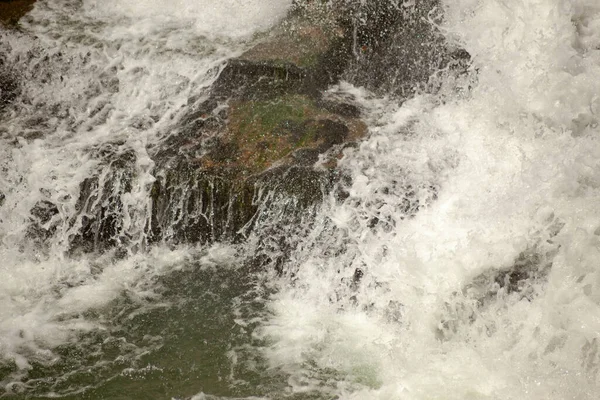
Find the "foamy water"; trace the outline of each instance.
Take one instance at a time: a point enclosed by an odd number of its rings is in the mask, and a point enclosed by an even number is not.
[[[271,305],[273,317],[257,334],[274,342],[266,351],[272,367],[288,371],[295,391],[325,390],[342,398],[421,399],[536,399],[595,399],[600,391],[598,337],[600,316],[599,245],[600,222],[598,97],[600,81],[600,6],[594,1],[539,1],[530,2],[510,1],[447,1],[445,24],[439,28],[473,55],[470,75],[440,96],[419,96],[399,107],[387,100],[373,98],[359,89],[342,85],[335,90],[354,96],[370,120],[371,136],[357,150],[349,151],[341,163],[353,177],[347,201],[325,205],[319,225],[304,246],[298,249],[289,267],[295,274],[292,285],[286,277]],[[501,291],[486,298],[472,281],[483,273],[510,267],[520,256],[534,253],[552,265],[547,282],[530,280],[526,294]]]
[[[243,3],[236,1],[176,1],[167,6],[157,1],[120,2],[47,0],[37,2],[33,11],[22,20],[23,32],[4,32],[0,39],[3,51],[22,85],[21,92],[0,123],[0,191],[5,197],[0,210],[0,332],[0,365],[11,372],[2,371],[0,396],[26,392],[48,386],[44,395],[60,395],[76,393],[86,386],[68,386],[70,372],[58,380],[30,379],[28,375],[32,368],[59,366],[63,357],[55,349],[81,341],[84,349],[88,333],[115,330],[115,302],[125,302],[124,312],[132,317],[144,310],[169,306],[158,293],[162,289],[156,279],[180,270],[191,263],[205,264],[202,249],[145,249],[145,226],[149,217],[149,191],[154,180],[148,148],[167,136],[192,95],[200,102],[227,59],[239,54],[252,44],[253,34],[266,29],[282,18],[290,5],[289,1]],[[70,254],[70,244],[87,216],[77,206],[82,181],[95,175],[102,182],[114,181],[118,187],[127,177],[113,174],[120,159],[131,163],[131,190],[124,193],[113,187],[122,202],[118,244],[125,253],[109,252],[101,257]],[[134,350],[121,351],[120,357],[136,357],[162,345],[158,340],[146,345],[127,344]],[[38,204],[57,205],[48,215],[31,212]],[[221,264],[231,263],[231,252],[220,253],[211,257]],[[32,224],[39,231],[48,232],[49,240],[41,241],[38,234],[32,234]],[[102,371],[102,362],[82,367]],[[101,200],[101,186],[94,191]],[[86,351],[94,353],[93,346],[89,345]],[[73,375],[80,368],[73,364]],[[121,333],[113,339],[122,341]]]
[[[253,35],[277,22],[288,10],[292,1],[175,1],[166,6],[160,1],[39,1],[24,23],[25,33],[4,34],[0,45],[25,82],[21,94],[0,124],[0,190],[6,197],[0,209],[0,368],[10,364],[0,394],[76,395],[107,382],[125,387],[139,376],[150,376],[139,384],[151,387],[162,379],[181,389],[206,375],[211,383],[193,398],[265,398],[420,399],[596,399],[600,390],[598,337],[600,330],[600,151],[598,117],[600,106],[600,5],[594,0],[444,0],[445,22],[438,29],[473,56],[470,74],[445,82],[439,95],[420,95],[402,104],[342,82],[327,95],[351,97],[362,110],[371,134],[357,149],[348,149],[340,165],[352,178],[347,200],[327,199],[311,228],[296,229],[303,234],[279,278],[269,275],[258,287],[231,289],[249,276],[237,270],[247,248],[216,245],[210,248],[146,248],[144,229],[149,213],[148,192],[154,179],[149,148],[167,135],[192,95],[201,99],[225,62],[252,44]],[[111,181],[113,169],[105,156],[132,160],[132,190],[122,198],[119,251],[96,257],[69,254],[69,244],[85,216],[76,213],[81,181],[91,176]],[[482,278],[512,266],[520,259],[540,267],[542,278],[525,280],[523,291],[508,293]],[[48,373],[53,379],[27,377],[31,370],[62,368],[67,348],[89,353],[90,360],[71,367],[73,371]],[[51,240],[41,244],[28,233],[34,216],[43,229],[52,229]],[[48,220],[32,215],[31,209],[45,199],[58,207]],[[176,325],[171,336],[153,325],[145,316]],[[95,353],[116,342],[121,350],[93,359]],[[227,359],[228,367],[203,366],[211,357]],[[225,335],[233,343],[211,347],[209,341]],[[100,382],[80,378],[88,370],[105,378]],[[184,369],[190,361],[190,377],[182,378],[171,371]],[[204,336],[195,333],[216,326],[224,330]],[[130,332],[120,326],[129,324],[149,330]],[[229,322],[221,305],[230,306],[233,316]],[[208,312],[188,315],[185,311],[204,307]],[[263,312],[263,296],[272,293]],[[186,345],[169,350],[171,342]]]

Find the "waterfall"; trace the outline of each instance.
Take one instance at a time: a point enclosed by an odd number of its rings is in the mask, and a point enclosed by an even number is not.
[[[595,0],[306,1],[157,1],[38,0],[15,28],[0,32],[0,398],[304,399],[595,399],[600,389],[600,177],[599,173],[600,7]],[[313,12],[336,41],[325,60],[307,56],[296,64],[259,61],[279,28],[290,45],[303,34],[315,48],[324,43],[322,30],[302,25],[305,13]],[[240,149],[249,139],[230,134],[231,121],[252,126],[259,142]],[[285,151],[294,162],[269,159],[267,155]],[[338,26],[322,16],[347,13]],[[312,140],[315,148],[295,148]]]

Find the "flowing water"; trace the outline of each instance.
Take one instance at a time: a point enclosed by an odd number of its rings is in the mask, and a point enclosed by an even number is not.
[[[340,166],[352,178],[343,200],[332,195],[300,225],[285,233],[294,247],[279,276],[243,262],[276,230],[277,206],[259,223],[246,244],[185,247],[147,246],[146,234],[153,163],[149,152],[165,138],[192,96],[203,97],[226,61],[246,49],[288,11],[291,1],[145,1],[41,0],[23,21],[23,32],[2,33],[0,46],[22,87],[13,104],[3,111],[0,127],[0,397],[94,399],[246,398],[339,399],[597,399],[600,389],[600,136],[600,5],[596,0],[449,0],[443,2],[444,20],[437,29],[472,55],[470,71],[459,77],[442,73],[435,77],[442,88],[435,94],[422,93],[405,102],[378,96],[344,82],[330,89],[327,96],[342,97],[360,107],[371,133],[359,147],[346,150]],[[77,202],[82,182],[90,177],[130,186],[122,195],[116,249],[93,256],[73,250],[72,244],[87,217]],[[115,175],[115,167],[123,158],[131,165],[127,176]]]

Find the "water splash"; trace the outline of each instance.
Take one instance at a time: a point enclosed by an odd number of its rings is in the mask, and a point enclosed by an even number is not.
[[[169,134],[191,95],[201,98],[216,78],[225,61],[247,49],[255,39],[252,35],[273,25],[288,11],[290,1],[259,2],[252,8],[239,2],[180,1],[165,6],[164,2],[149,1],[126,4],[115,2],[40,0],[31,13],[23,18],[20,31],[1,31],[0,40],[4,66],[11,70],[18,85],[15,98],[1,110],[0,131],[0,252],[2,258],[0,292],[0,368],[2,372],[0,396],[38,390],[57,395],[72,393],[70,379],[79,379],[76,371],[63,379],[58,372],[68,352],[87,343],[90,349],[96,349],[95,335],[110,342],[115,325],[110,305],[124,300],[123,315],[132,317],[160,303],[161,286],[156,280],[181,268],[203,251],[190,249],[146,248],[154,163],[150,156],[151,149]],[[118,364],[117,355],[132,361],[152,348],[160,347],[160,341],[148,343],[138,345],[123,353],[107,350],[114,358],[100,362],[82,361],[82,371],[91,366],[103,369],[104,361]],[[101,256],[82,253],[104,249],[106,243],[117,247]],[[38,382],[27,374],[47,374]],[[220,260],[227,264],[231,257]]]
[[[470,74],[446,86],[438,96],[420,96],[400,106],[344,84],[338,89],[355,99],[370,119],[371,135],[357,150],[348,151],[342,163],[352,178],[345,201],[331,200],[325,207],[307,241],[298,247],[287,268],[293,276],[283,278],[271,305],[272,317],[256,334],[272,342],[265,352],[273,368],[288,372],[295,392],[326,392],[345,398],[461,399],[468,398],[594,398],[599,386],[596,325],[600,311],[597,286],[598,212],[597,162],[599,153],[596,116],[598,84],[597,3],[589,1],[538,1],[531,3],[472,0],[445,3],[446,18],[440,28],[473,56]]]

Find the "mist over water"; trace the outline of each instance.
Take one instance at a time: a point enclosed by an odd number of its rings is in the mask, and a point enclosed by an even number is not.
[[[172,2],[66,1],[39,1],[23,23],[24,33],[2,33],[0,45],[25,86],[0,122],[0,221],[0,362],[1,382],[0,397],[28,393],[41,396],[75,396],[93,388],[96,397],[113,396],[138,378],[153,393],[155,381],[169,380],[190,394],[194,379],[205,379],[196,399],[265,397],[369,399],[595,399],[600,391],[600,210],[600,127],[600,5],[594,0],[444,0],[444,22],[438,27],[448,40],[467,50],[473,58],[469,73],[456,77],[441,74],[440,93],[419,95],[405,102],[376,96],[344,82],[328,90],[328,96],[349,99],[361,109],[370,134],[356,149],[347,149],[339,165],[350,178],[344,201],[333,195],[325,200],[311,224],[297,229],[302,235],[290,239],[296,246],[278,277],[272,271],[250,274],[239,269],[263,231],[255,229],[246,246],[217,244],[209,248],[147,246],[146,236],[153,162],[149,154],[169,133],[191,96],[202,98],[228,58],[235,57],[257,40],[252,34],[269,28],[285,15],[292,1],[178,1]],[[133,162],[130,191],[124,198],[116,249],[99,257],[71,252],[70,245],[86,216],[76,210],[81,182],[91,176],[114,180],[112,165],[123,157]],[[517,265],[532,271],[511,288],[502,273]],[[176,371],[195,361],[196,378],[182,377]],[[51,213],[30,212],[46,202],[58,205]],[[207,360],[213,358],[231,367],[215,370]],[[231,336],[217,341],[226,328]],[[102,393],[105,382],[115,385]]]

